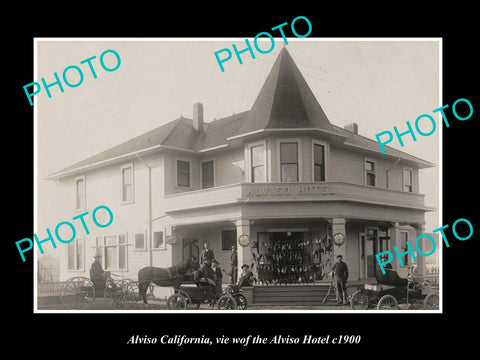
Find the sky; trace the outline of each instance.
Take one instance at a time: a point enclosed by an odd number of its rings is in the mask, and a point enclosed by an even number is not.
[[[57,85],[50,88],[52,97],[48,98],[44,90],[34,97],[37,114],[37,221],[36,232],[45,233],[45,227],[54,228],[58,222],[50,200],[56,191],[56,182],[44,179],[50,174],[175,119],[182,115],[191,119],[193,103],[200,102],[204,105],[204,121],[208,122],[250,109],[281,49],[286,47],[308,83],[331,123],[341,127],[356,121],[361,135],[375,140],[375,134],[387,130],[393,131],[393,126],[406,130],[406,120],[413,124],[420,114],[431,114],[437,120],[437,131],[429,137],[418,136],[416,143],[407,137],[403,148],[396,141],[388,145],[438,165],[442,123],[432,110],[441,106],[440,85],[441,77],[439,41],[433,40],[410,39],[406,41],[384,39],[378,40],[367,39],[360,41],[332,39],[288,39],[286,46],[282,38],[277,38],[273,51],[268,54],[255,53],[256,58],[252,59],[248,53],[242,54],[243,64],[239,64],[234,55],[230,61],[224,63],[225,72],[221,72],[214,55],[216,51],[236,45],[240,50],[245,47],[245,39],[206,39],[202,41],[175,39],[134,39],[130,40],[104,39],[95,41],[91,39],[75,40],[62,38],[59,42],[52,39],[37,39],[37,67],[34,81],[39,82],[43,76],[48,84],[54,81],[54,71],[61,77],[66,66],[75,65],[83,70],[84,80],[77,88],[65,86],[62,94]],[[439,208],[439,167],[420,170],[420,193],[425,194],[425,206]],[[103,70],[99,62],[100,55],[110,48],[120,54],[121,64],[117,70],[110,72]],[[426,214],[426,233],[440,226],[439,213],[435,211]],[[98,77],[94,80],[87,65],[79,62],[96,55],[92,63]],[[104,60],[108,67],[115,66],[115,57],[106,53]],[[68,71],[69,79],[72,83],[78,82],[74,71]],[[269,47],[267,43],[259,45],[265,49]]]

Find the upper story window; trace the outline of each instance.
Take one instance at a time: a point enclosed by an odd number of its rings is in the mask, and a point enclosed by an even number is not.
[[[133,202],[133,164],[128,164],[130,165],[122,166],[121,169],[122,193],[122,202],[127,203]]]
[[[403,171],[403,191],[408,192],[413,192],[413,170],[408,168],[404,168]]]
[[[298,142],[281,142],[280,145],[280,160],[281,182],[298,182],[299,176],[298,151]]]
[[[265,166],[264,162],[265,156],[264,144],[250,147],[250,154],[251,172],[250,170],[251,176],[251,183],[265,182]]]
[[[190,163],[189,161],[177,160],[176,165],[177,163],[177,186],[186,187],[190,187]]]
[[[321,181],[325,181],[325,146],[320,144],[314,143],[313,146],[313,166],[314,179],[312,179],[316,182]]]
[[[201,172],[202,180],[202,188],[209,188],[214,187],[214,161],[212,160],[208,160],[210,161],[206,161],[202,162]]]
[[[366,160],[365,163],[365,177],[366,185],[371,186],[376,186],[376,166],[375,162],[370,160]]]
[[[76,201],[76,209],[79,210],[85,209],[85,176],[81,176],[83,177],[76,178],[75,181]]]

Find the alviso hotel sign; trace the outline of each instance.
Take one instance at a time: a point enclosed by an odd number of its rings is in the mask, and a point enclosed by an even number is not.
[[[293,197],[291,198],[310,196],[325,196],[334,194],[331,184],[306,183],[290,184],[281,183],[279,184],[243,184],[243,198],[261,198],[284,197]]]

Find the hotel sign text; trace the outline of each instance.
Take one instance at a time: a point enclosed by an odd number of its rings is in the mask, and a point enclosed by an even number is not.
[[[330,184],[277,184],[261,184],[257,185],[253,184],[248,184],[245,194],[246,197],[278,197],[285,196],[289,197],[304,196],[321,196],[334,194]]]

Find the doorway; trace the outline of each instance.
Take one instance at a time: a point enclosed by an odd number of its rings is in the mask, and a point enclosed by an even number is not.
[[[366,228],[364,233],[359,233],[360,265],[360,278],[362,279],[375,277],[375,270],[377,267],[377,260],[375,255],[388,249],[388,242],[389,238],[385,231],[381,231],[377,228]]]
[[[194,256],[197,260],[198,262],[200,250],[199,252],[198,238],[194,237],[185,237],[182,239],[183,243],[183,248],[182,252],[183,256],[182,261],[187,261],[190,257]]]

